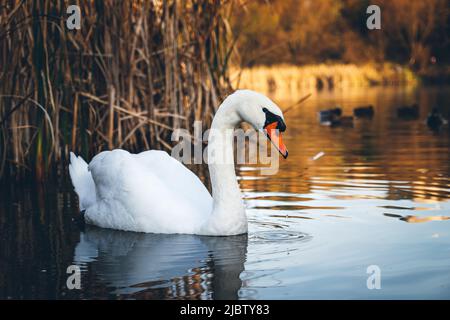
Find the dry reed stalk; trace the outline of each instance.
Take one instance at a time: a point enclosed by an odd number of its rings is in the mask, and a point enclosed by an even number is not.
[[[135,152],[151,148],[170,150],[172,130],[179,128],[192,129],[192,121],[203,119],[205,127],[209,126],[218,101],[231,90],[228,72],[229,53],[233,49],[227,17],[230,3],[216,0],[122,1],[77,1],[82,13],[81,30],[71,31],[65,27],[66,9],[73,1],[36,0],[32,1],[5,0],[0,9],[0,174],[21,176],[33,172],[43,179],[56,166],[65,172],[69,151],[73,151],[89,159],[99,151],[119,147]]]

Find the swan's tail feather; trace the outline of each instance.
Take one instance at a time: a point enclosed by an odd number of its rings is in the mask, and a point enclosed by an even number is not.
[[[94,204],[96,199],[95,186],[91,173],[88,170],[88,164],[83,160],[81,156],[77,156],[71,152],[70,155],[69,173],[75,190],[79,198],[79,204],[80,210],[84,210],[93,204]]]

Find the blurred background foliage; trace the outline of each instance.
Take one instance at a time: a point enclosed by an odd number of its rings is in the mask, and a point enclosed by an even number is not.
[[[241,1],[235,9],[232,21],[233,30],[238,39],[239,64],[244,67],[258,65],[270,65],[284,63],[297,65],[327,62],[360,63],[389,61],[411,66],[416,72],[424,72],[435,64],[442,65],[448,64],[450,58],[448,33],[449,29],[449,10],[450,2],[443,0],[415,1],[407,0],[344,0],[340,1],[328,0],[315,1],[311,0],[256,0],[252,1]],[[366,25],[367,16],[366,9],[371,4],[377,4],[381,10],[381,30],[369,30]]]

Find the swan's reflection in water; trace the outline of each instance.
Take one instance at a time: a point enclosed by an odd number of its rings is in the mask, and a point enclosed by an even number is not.
[[[81,266],[83,271],[82,286],[91,286],[98,287],[99,283],[111,290],[118,298],[159,299],[237,299],[242,283],[240,275],[243,270],[247,252],[247,235],[227,237],[210,237],[190,235],[179,235],[149,234],[119,231],[87,226],[80,236],[80,241],[75,248],[74,263]],[[93,281],[97,284],[88,283]],[[91,272],[95,277],[90,276]]]

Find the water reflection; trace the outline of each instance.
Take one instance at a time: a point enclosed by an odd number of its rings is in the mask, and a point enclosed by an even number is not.
[[[280,161],[280,169],[276,176],[259,177],[256,170],[249,170],[245,167],[240,171],[242,187],[250,192],[254,190],[277,192],[282,191],[291,195],[309,195],[321,190],[337,189],[351,193],[335,192],[334,197],[355,197],[378,198],[395,200],[410,199],[421,201],[442,201],[450,198],[450,128],[446,125],[438,134],[426,126],[426,119],[433,106],[440,106],[443,115],[448,119],[450,112],[447,101],[450,97],[449,88],[374,88],[361,92],[360,90],[323,92],[310,98],[303,104],[286,115],[289,130],[284,135],[285,143],[292,150],[287,161]],[[354,128],[342,127],[333,128],[321,126],[316,115],[320,110],[329,109],[337,105],[341,106],[343,115],[351,115],[356,107],[368,104],[374,105],[374,115],[370,119],[354,118]],[[397,109],[402,106],[416,103],[419,109],[418,118],[414,120],[398,118]],[[314,161],[314,156],[323,153],[320,158]]]
[[[75,249],[74,264],[85,266],[90,270],[94,270],[97,281],[101,282],[110,289],[112,294],[119,298],[156,299],[237,299],[239,290],[243,284],[239,276],[244,269],[247,250],[247,235],[227,237],[209,237],[189,235],[171,235],[125,232],[86,226],[85,231],[81,233],[80,240]]]
[[[450,220],[450,216],[428,216],[422,217],[411,215],[404,216],[400,215],[386,213],[383,215],[394,218],[398,218],[399,220],[404,221],[410,223],[422,223],[432,221],[439,221]]]

